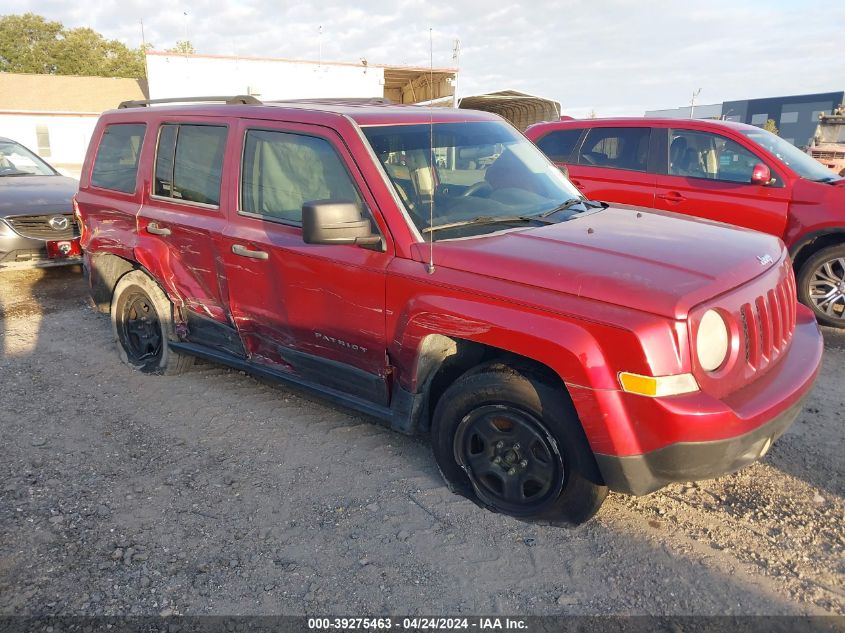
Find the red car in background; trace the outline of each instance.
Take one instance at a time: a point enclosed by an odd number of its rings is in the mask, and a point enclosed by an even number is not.
[[[811,308],[820,322],[835,327],[845,327],[845,178],[836,175],[785,140],[758,127],[727,121],[641,118],[635,119],[564,120],[537,124],[526,129],[526,135],[559,166],[567,166],[572,181],[588,198],[665,210],[741,226],[779,236],[788,246],[797,278],[799,300]]]

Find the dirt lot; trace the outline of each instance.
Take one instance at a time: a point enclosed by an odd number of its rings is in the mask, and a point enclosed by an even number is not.
[[[737,474],[696,485],[676,485],[640,500],[612,494],[596,519],[576,530],[536,526],[488,513],[444,488],[425,440],[394,434],[358,416],[287,389],[264,384],[244,374],[208,364],[176,378],[142,376],[121,365],[113,348],[109,320],[88,307],[79,271],[0,272],[0,614],[328,614],[421,613],[598,614],[845,614],[845,459],[843,455],[845,336],[828,330],[825,368],[805,412],[764,461]]]

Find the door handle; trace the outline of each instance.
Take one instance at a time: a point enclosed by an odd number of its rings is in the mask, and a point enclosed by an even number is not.
[[[657,198],[669,201],[670,202],[680,202],[686,199],[680,192],[672,191],[665,194],[657,194]]]
[[[234,244],[232,247],[232,252],[237,255],[260,260],[267,260],[269,256],[267,252],[256,250],[251,250],[244,246],[239,244]]]
[[[576,179],[570,178],[570,181],[575,187],[580,189],[581,187],[581,182]]]
[[[171,229],[164,227],[160,227],[156,222],[151,222],[147,225],[146,229],[148,233],[157,235],[166,236],[171,236]]]

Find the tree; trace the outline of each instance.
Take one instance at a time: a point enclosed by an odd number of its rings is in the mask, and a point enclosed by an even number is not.
[[[588,115],[589,118],[592,119],[596,119],[598,116],[595,110],[596,109],[591,109],[591,110]]]
[[[772,133],[776,135],[780,133],[777,127],[774,119],[768,119],[763,126],[763,129]]]
[[[117,40],[108,40],[91,28],[80,28],[68,29],[58,22],[47,21],[44,17],[31,13],[21,15],[0,16],[0,71],[6,72],[141,78],[145,76],[144,52],[142,48],[132,49]]]
[[[0,16],[0,71],[5,72],[32,73],[44,73],[51,74],[56,72],[53,52],[64,27],[58,22],[49,22],[42,17],[31,13],[21,15]]]
[[[167,49],[167,52],[182,54],[194,54],[195,50],[191,42],[179,40],[174,47]]]

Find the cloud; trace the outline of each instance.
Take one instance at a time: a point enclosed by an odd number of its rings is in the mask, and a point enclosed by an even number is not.
[[[433,29],[434,66],[453,66],[452,52],[455,38],[461,40],[459,93],[469,94],[512,87],[559,100],[569,114],[642,115],[644,110],[688,104],[693,91],[701,88],[699,103],[715,103],[723,100],[842,90],[841,24],[845,24],[845,5],[835,2],[764,0],[737,3],[732,0],[712,0],[704,5],[664,0],[646,3],[627,0],[579,0],[524,3],[496,0],[454,0],[450,2],[415,0],[340,2],[283,3],[266,0],[246,0],[235,5],[208,0],[187,0],[183,3],[144,0],[82,5],[53,0],[18,0],[15,12],[31,11],[70,26],[87,26],[134,47],[140,44],[142,19],[146,40],[162,50],[188,37],[200,53],[316,59],[322,50],[322,59],[427,66],[429,62],[429,28]]]

